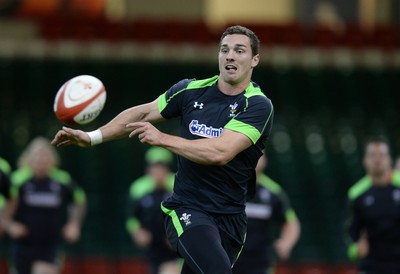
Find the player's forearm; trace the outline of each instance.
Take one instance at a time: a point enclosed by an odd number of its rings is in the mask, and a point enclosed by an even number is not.
[[[18,203],[18,200],[14,198],[15,199],[12,199],[7,202],[2,210],[2,212],[1,225],[5,227],[13,221],[14,215],[16,211]]]
[[[292,219],[294,220],[287,221],[282,228],[280,238],[285,240],[292,250],[293,247],[297,242],[299,238],[300,234],[300,224],[298,220],[299,219]]]
[[[69,213],[68,222],[70,223],[74,223],[80,226],[82,226],[81,225],[86,214],[86,203],[78,203],[80,204],[76,204],[72,205],[72,206]]]
[[[223,165],[230,161],[232,157],[220,143],[217,138],[210,139],[206,139],[190,140],[183,138],[166,134],[163,134],[160,146],[164,147],[168,149],[172,152],[199,164],[210,165]]]
[[[137,106],[124,110],[108,123],[100,128],[102,135],[103,142],[123,138],[129,136],[130,130],[126,128],[126,124],[133,122],[142,121],[147,121],[150,112],[148,103],[143,105]]]

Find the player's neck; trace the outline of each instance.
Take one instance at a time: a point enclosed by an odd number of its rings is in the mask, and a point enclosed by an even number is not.
[[[390,170],[384,173],[375,175],[371,175],[371,177],[372,181],[375,186],[385,186],[391,184],[391,179],[392,171]]]
[[[218,87],[221,92],[225,94],[230,96],[234,96],[239,94],[243,92],[248,86],[250,82],[250,80],[241,82],[237,84],[231,84],[226,82],[222,80],[219,80],[218,83]]]

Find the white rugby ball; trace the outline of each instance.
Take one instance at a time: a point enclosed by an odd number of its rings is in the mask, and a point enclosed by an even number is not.
[[[64,123],[70,125],[84,125],[94,120],[99,115],[103,108],[106,101],[106,91],[102,82],[96,77],[88,75],[81,75],[73,78],[66,82],[57,92],[54,103],[54,111],[57,118]]]

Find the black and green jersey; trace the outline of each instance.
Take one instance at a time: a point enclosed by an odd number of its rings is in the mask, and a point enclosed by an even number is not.
[[[128,218],[126,223],[126,227],[129,233],[135,231],[142,226],[142,222],[140,218],[136,212],[141,199],[152,193],[156,191],[156,183],[152,177],[148,175],[144,175],[131,183],[128,200],[129,202]],[[168,197],[172,193],[175,174],[170,173],[167,178],[165,191],[169,193]],[[161,211],[159,205],[162,202],[160,201],[157,206],[157,210],[161,215]],[[153,218],[152,214],[143,214],[152,218]]]
[[[245,207],[246,197],[250,192],[254,192],[255,180],[255,167],[264,147],[264,143],[268,137],[272,128],[273,108],[272,103],[262,91],[258,85],[252,82],[241,94],[234,96],[225,95],[217,87],[218,76],[203,80],[181,80],[158,98],[159,110],[163,118],[181,117],[181,137],[188,139],[213,138],[219,137],[224,129],[232,130],[245,135],[252,141],[253,145],[240,153],[231,161],[223,166],[213,166],[197,164],[183,157],[178,157],[178,171],[175,179],[173,199],[177,199],[182,203],[200,208],[208,212],[221,213],[238,213],[243,211]]]
[[[391,180],[391,184],[384,186],[375,186],[369,176],[364,177],[352,187],[348,190],[348,198],[350,202],[350,217],[348,230],[351,242],[349,246],[349,256],[355,260],[357,252],[355,242],[359,240],[360,236],[365,233],[367,237],[369,245],[369,254],[363,261],[369,264],[396,265],[400,271],[400,172],[393,172]]]
[[[247,226],[246,242],[243,250],[233,270],[233,273],[263,273],[256,271],[262,269],[266,272],[270,265],[270,261],[269,256],[271,251],[272,239],[272,226],[275,224],[281,225],[297,218],[295,212],[292,208],[285,192],[280,186],[265,174],[261,174],[258,178],[257,190],[255,197],[250,200],[246,203],[246,214],[248,219]]]
[[[29,231],[29,236],[18,241],[23,244],[30,244],[44,246],[56,244],[60,239],[61,230],[66,221],[67,209],[71,203],[81,203],[85,202],[85,192],[75,184],[67,172],[57,169],[52,169],[47,178],[40,179],[34,178],[32,170],[27,168],[16,170],[11,176],[12,185],[11,188],[11,198],[18,198],[18,205],[14,220],[26,225]]]
[[[152,177],[148,175],[143,176],[133,182],[130,189],[129,202],[129,217],[126,224],[127,228],[130,233],[134,232],[140,228],[145,229],[151,233],[152,237],[151,242],[146,251],[152,264],[156,266],[167,261],[173,260],[177,258],[176,252],[172,251],[170,247],[167,243],[164,228],[161,208],[160,207],[161,202],[171,196],[174,178],[174,174],[172,172],[166,179],[165,188],[157,188],[156,183]]]

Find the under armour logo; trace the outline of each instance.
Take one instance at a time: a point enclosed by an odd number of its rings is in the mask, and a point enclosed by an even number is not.
[[[199,107],[199,109],[203,109],[204,104],[202,103],[200,103],[200,104],[196,101],[193,106],[195,108]]]

